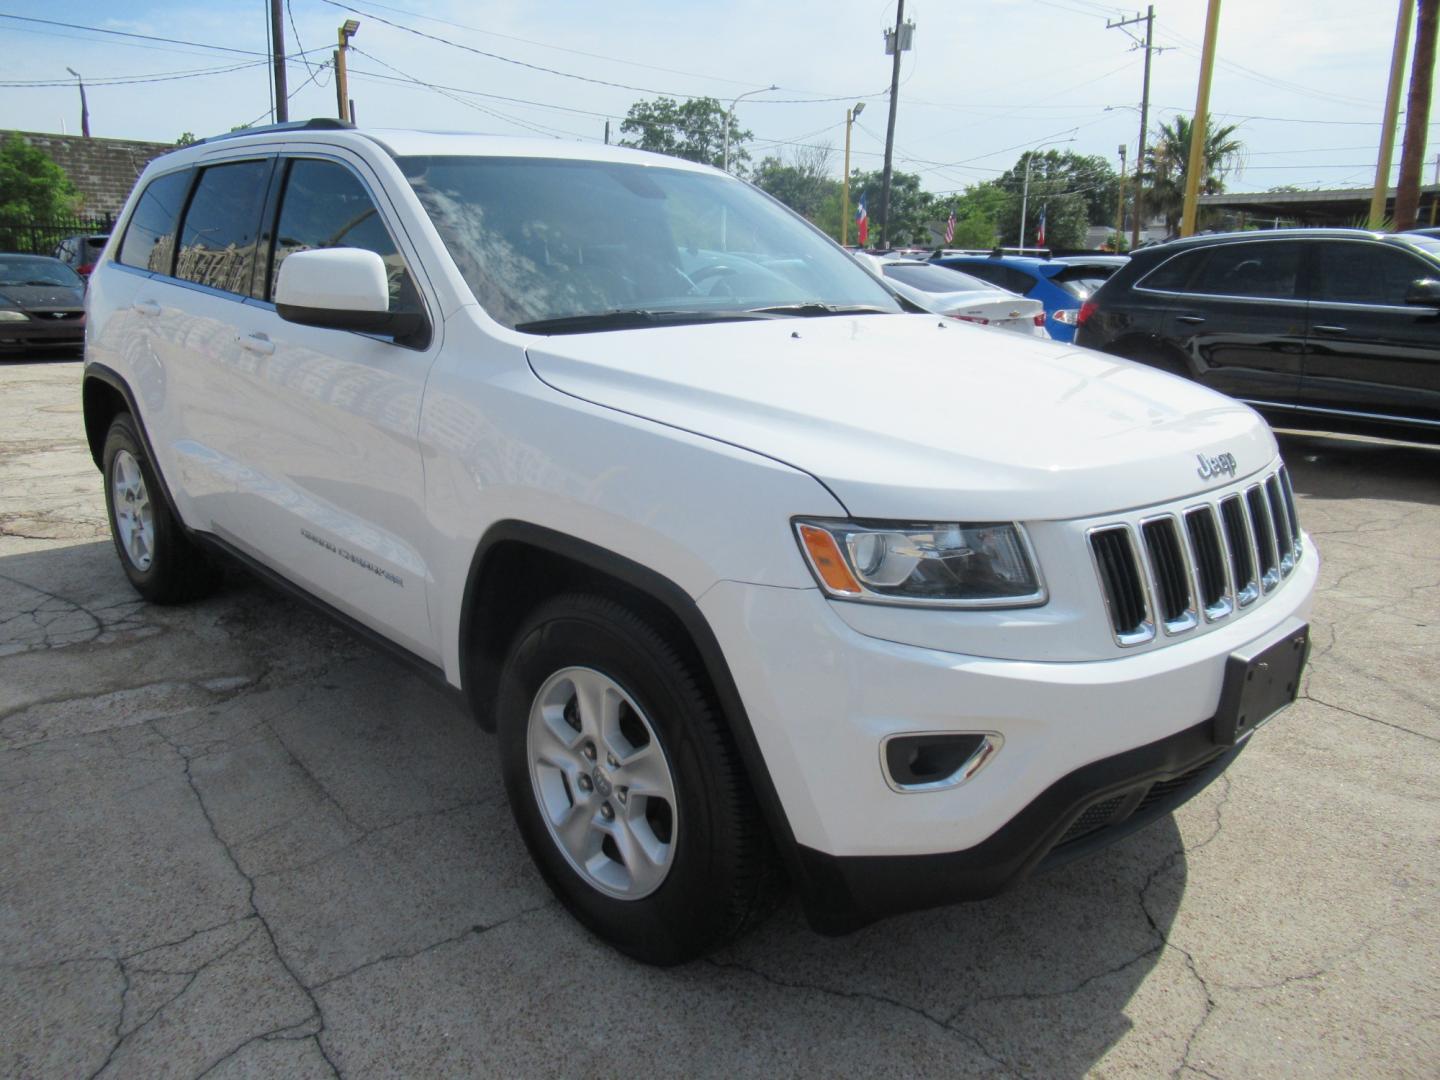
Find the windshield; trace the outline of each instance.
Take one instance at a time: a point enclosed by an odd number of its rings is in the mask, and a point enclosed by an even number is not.
[[[511,328],[542,330],[541,324],[564,319],[569,330],[605,327],[586,323],[586,317],[620,313],[690,317],[690,322],[737,317],[833,314],[856,308],[894,312],[904,310],[890,292],[801,219],[746,184],[722,176],[656,166],[559,159],[448,156],[399,158],[399,163],[477,300],[494,319]],[[648,319],[625,318],[607,325],[617,328],[662,324]]]
[[[973,291],[997,292],[997,287],[958,270],[932,265],[894,263],[882,265],[884,275],[914,288],[933,293]]]
[[[50,258],[5,256],[0,258],[0,286],[41,286],[48,285],[81,288],[83,283],[77,274],[64,263]]]

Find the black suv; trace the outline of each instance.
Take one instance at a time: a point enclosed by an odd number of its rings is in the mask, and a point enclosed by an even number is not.
[[[1129,264],[1112,276],[1080,311],[1077,344],[1134,359],[1192,379],[1251,404],[1277,424],[1440,442],[1440,240],[1415,234],[1386,234],[1353,229],[1295,229],[1199,236],[1135,251]]]

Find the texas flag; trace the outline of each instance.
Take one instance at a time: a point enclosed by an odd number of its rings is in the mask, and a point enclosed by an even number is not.
[[[1036,247],[1044,247],[1046,243],[1046,216],[1045,209],[1042,205],[1042,210],[1039,218],[1036,236]]]
[[[865,194],[861,195],[856,211],[856,220],[858,243],[861,248],[868,245],[868,214]]]

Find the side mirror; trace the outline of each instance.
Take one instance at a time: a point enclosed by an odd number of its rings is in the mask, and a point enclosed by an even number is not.
[[[1440,308],[1440,280],[1428,277],[1415,280],[1411,285],[1405,296],[1405,303],[1409,305],[1426,306]]]
[[[384,262],[376,252],[354,248],[328,248],[291,253],[281,264],[275,295],[276,308],[281,318],[297,324],[354,331],[389,334],[402,339],[423,328],[423,316],[417,313],[397,313],[389,311],[389,286]]]

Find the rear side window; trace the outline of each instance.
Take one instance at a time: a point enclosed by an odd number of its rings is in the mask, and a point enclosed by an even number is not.
[[[141,196],[130,219],[118,257],[119,263],[140,269],[167,274],[171,272],[177,223],[192,174],[189,169],[156,177],[150,182]]]
[[[1028,293],[1035,283],[1034,279],[1025,273],[1002,265],[991,263],[967,263],[953,268],[1000,287],[1019,294]]]
[[[1440,272],[1427,266],[1416,258],[1377,244],[1349,242],[1332,242],[1319,244],[1319,277],[1313,299],[1320,301],[1381,305],[1404,306],[1406,294],[1416,279],[1440,276]]]
[[[183,280],[242,295],[251,294],[257,250],[257,237],[271,164],[269,160],[240,162],[209,167],[202,171],[184,219],[175,274]]]
[[[882,268],[884,275],[914,288],[933,293],[959,292],[986,289],[989,285],[959,270],[932,265],[894,264],[885,264]]]
[[[355,248],[376,252],[386,265],[390,295],[390,311],[409,314],[421,310],[414,282],[368,191],[349,169],[335,162],[299,158],[290,165],[276,233],[268,296],[272,298],[282,262],[293,252],[325,248]]]
[[[1248,242],[1210,249],[1210,258],[1191,282],[1187,291],[1194,293],[1286,299],[1295,297],[1301,257],[1300,244],[1280,242]]]
[[[1210,248],[1183,253],[1166,261],[1142,279],[1138,286],[1146,289],[1171,292],[1182,292],[1186,290],[1198,269],[1210,253]]]

